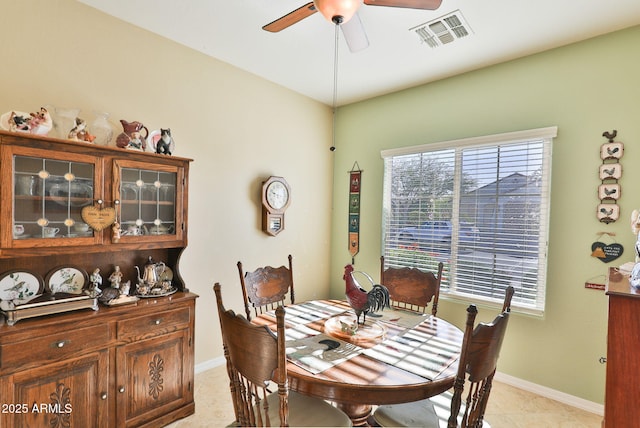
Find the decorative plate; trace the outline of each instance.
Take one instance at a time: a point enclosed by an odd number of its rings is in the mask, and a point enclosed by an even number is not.
[[[161,274],[160,272],[159,278],[159,282],[163,282],[167,281],[171,282],[173,279],[173,271],[169,267],[165,265],[164,269]]]
[[[88,276],[85,270],[79,267],[73,266],[63,266],[54,269],[47,275],[46,282],[47,287],[52,294],[59,293],[82,294],[84,288],[88,281]]]
[[[17,269],[5,273],[0,276],[0,300],[14,300],[27,301],[42,293],[43,286],[43,282],[41,277],[35,273]]]
[[[60,183],[52,185],[49,191],[49,193],[52,197],[63,198],[65,199],[54,199],[55,202],[61,205],[65,206],[69,205],[75,207],[85,206],[92,203],[93,188],[90,185],[82,182],[74,182],[68,183]]]

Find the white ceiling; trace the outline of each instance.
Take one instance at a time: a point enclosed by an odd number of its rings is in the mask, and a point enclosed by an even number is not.
[[[338,71],[338,106],[429,82],[635,25],[640,24],[640,0],[444,0],[436,11],[416,10],[362,5],[359,14],[371,46],[357,53],[349,51],[340,32]],[[329,105],[333,104],[335,27],[317,13],[278,33],[262,31],[262,26],[305,4],[308,0],[78,0],[106,13],[175,41]],[[430,48],[409,29],[456,10],[461,12],[472,31],[470,36],[436,48]]]

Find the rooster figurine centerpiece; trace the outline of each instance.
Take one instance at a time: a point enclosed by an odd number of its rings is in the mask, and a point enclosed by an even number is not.
[[[362,324],[365,324],[367,313],[380,311],[386,308],[390,307],[390,299],[388,289],[384,286],[379,284],[375,284],[371,277],[364,272],[360,272],[368,278],[373,285],[371,290],[367,291],[357,282],[354,276],[354,267],[350,264],[345,266],[345,272],[343,278],[346,283],[346,288],[345,292],[347,300],[350,305],[354,310],[356,315],[356,324],[360,324],[359,320],[362,313],[363,319]]]

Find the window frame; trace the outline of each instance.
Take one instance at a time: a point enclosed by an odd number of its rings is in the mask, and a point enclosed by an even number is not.
[[[387,264],[388,252],[392,247],[388,242],[388,231],[392,226],[389,219],[391,210],[391,185],[392,175],[388,168],[389,161],[397,157],[409,155],[418,155],[445,150],[454,150],[454,186],[453,190],[451,219],[454,238],[458,231],[461,194],[461,155],[463,150],[497,147],[513,144],[522,144],[542,141],[542,156],[541,161],[542,175],[541,201],[538,212],[540,216],[540,231],[538,245],[537,272],[535,300],[514,298],[512,305],[513,311],[542,316],[545,309],[548,257],[547,259],[548,237],[550,221],[551,185],[551,160],[553,140],[557,135],[557,126],[549,127],[431,143],[413,146],[382,150],[381,155],[384,162],[383,181],[382,225],[381,248]],[[446,273],[441,290],[441,297],[448,300],[470,302],[491,306],[500,306],[503,300],[495,297],[489,298],[472,294],[458,292],[456,285],[456,267],[458,263],[450,260],[456,260],[458,249],[454,239],[452,239],[449,267],[445,266]],[[422,265],[420,260],[416,259],[415,266],[430,270],[430,266]]]

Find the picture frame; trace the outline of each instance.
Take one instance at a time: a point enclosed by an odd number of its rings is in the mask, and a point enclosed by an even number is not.
[[[618,200],[621,195],[621,189],[620,185],[616,183],[617,184],[602,184],[598,186],[598,196],[601,201],[606,200]]]
[[[609,143],[604,143],[601,147],[600,155],[602,160],[615,159],[619,159],[623,156],[624,152],[624,147],[623,143],[619,142],[613,142]]]
[[[615,204],[598,204],[597,209],[596,216],[599,221],[605,223],[610,223],[614,222],[618,220],[620,215],[620,209],[619,205]]]
[[[599,176],[600,180],[606,180],[610,179],[615,180],[619,180],[622,175],[622,165],[619,163],[611,163],[607,164],[602,164],[599,169]]]
[[[358,214],[360,211],[360,193],[350,194],[349,213],[352,214]]]

